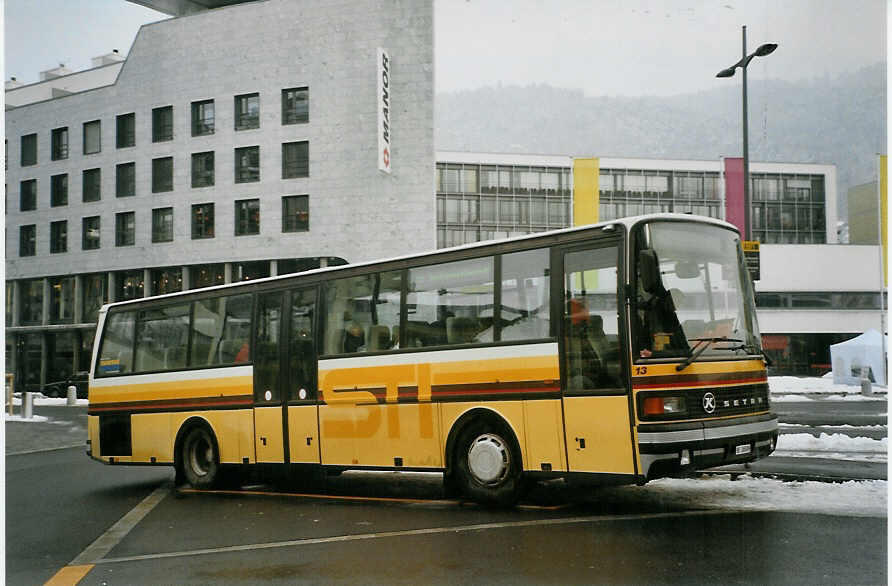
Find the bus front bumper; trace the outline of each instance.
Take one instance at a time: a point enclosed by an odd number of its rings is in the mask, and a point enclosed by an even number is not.
[[[778,432],[777,417],[771,413],[739,418],[709,421],[650,424],[641,424],[637,427],[639,450],[643,474],[648,480],[668,476],[679,476],[701,469],[731,464],[751,462],[769,455],[776,447]]]

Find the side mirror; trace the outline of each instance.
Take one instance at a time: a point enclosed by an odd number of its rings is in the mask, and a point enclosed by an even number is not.
[[[638,269],[642,284],[643,289],[649,293],[656,293],[660,288],[662,284],[659,269],[659,264],[656,253],[653,249],[641,249],[638,255]]]

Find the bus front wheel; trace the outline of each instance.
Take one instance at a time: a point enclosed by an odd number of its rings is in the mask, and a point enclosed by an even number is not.
[[[482,503],[499,506],[512,506],[516,501],[519,494],[521,466],[519,451],[515,446],[511,433],[502,425],[484,421],[479,421],[471,424],[461,432],[456,445],[456,479],[466,497]]]
[[[188,431],[182,443],[180,465],[186,480],[192,487],[201,489],[213,487],[218,478],[220,467],[216,443],[210,431],[205,426],[197,426]]]

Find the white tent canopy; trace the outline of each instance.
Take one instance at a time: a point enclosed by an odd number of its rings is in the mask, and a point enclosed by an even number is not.
[[[883,336],[877,330],[870,330],[852,339],[830,346],[833,376],[834,383],[856,385],[860,384],[861,368],[868,367],[871,381],[884,386],[886,385],[884,346]]]

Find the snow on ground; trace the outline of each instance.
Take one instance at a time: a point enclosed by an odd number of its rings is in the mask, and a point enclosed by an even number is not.
[[[832,377],[809,377],[773,376],[768,378],[772,401],[797,400],[803,400],[802,395],[820,395],[821,400],[886,400],[888,387],[872,384],[873,397],[861,395],[861,386],[834,384]]]
[[[719,475],[695,479],[663,479],[650,482],[642,487],[625,487],[624,491],[641,491],[646,494],[634,496],[656,501],[665,506],[710,509],[728,509],[754,511],[777,511],[835,515],[873,517],[887,517],[888,486],[886,481],[850,481],[841,483],[807,482],[784,482],[773,479],[742,476],[732,482],[729,476]]]
[[[30,423],[45,422],[50,421],[48,417],[37,415],[33,415],[32,418],[28,419],[22,417],[21,414],[11,415],[5,412],[5,422],[21,422]]]
[[[887,437],[880,440],[864,437],[853,437],[843,434],[831,434],[821,433],[819,437],[815,437],[810,434],[783,434],[779,436],[775,455],[790,457],[811,457],[859,461],[886,462],[888,453]]]
[[[33,406],[67,406],[67,398],[52,398],[46,397],[40,393],[35,393],[33,399]],[[22,403],[22,399],[17,395],[13,397],[13,406],[20,406]],[[88,399],[77,399],[77,406],[88,406]]]

